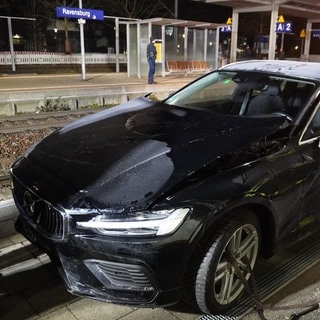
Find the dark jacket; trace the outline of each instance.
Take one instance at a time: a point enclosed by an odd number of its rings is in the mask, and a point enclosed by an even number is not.
[[[157,52],[156,53],[156,48],[152,42],[150,42],[147,46],[147,59],[152,59],[156,60]]]

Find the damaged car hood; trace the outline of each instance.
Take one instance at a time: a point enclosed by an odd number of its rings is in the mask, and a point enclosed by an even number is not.
[[[280,129],[283,119],[274,117],[264,118],[254,118],[224,115],[210,112],[169,106],[158,102],[152,102],[145,98],[140,98],[126,104],[85,117],[54,132],[43,140],[25,155],[26,160],[78,194],[87,203],[97,208],[131,208],[140,209],[145,208],[153,202],[162,194],[193,173],[219,157],[232,153],[253,142]],[[55,185],[48,183],[47,187],[54,192]]]

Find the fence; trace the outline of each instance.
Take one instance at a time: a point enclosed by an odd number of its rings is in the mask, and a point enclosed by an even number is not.
[[[13,56],[15,64],[19,65],[38,64],[81,64],[81,53],[68,54],[49,52],[38,52],[20,51],[16,51]],[[116,54],[110,53],[102,54],[104,53],[85,53],[85,64],[101,64],[116,63],[117,58]],[[12,56],[10,52],[0,52],[0,65],[12,65]],[[127,54],[119,54],[119,63],[127,63]]]

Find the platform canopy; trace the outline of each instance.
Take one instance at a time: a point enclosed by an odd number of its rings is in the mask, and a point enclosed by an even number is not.
[[[245,12],[249,12],[258,7],[272,6],[273,4],[279,6],[279,13],[283,15],[287,15],[300,17],[310,19],[315,19],[320,21],[320,3],[316,0],[293,0],[295,1],[287,0],[193,0],[219,5],[231,7],[239,11]]]
[[[172,26],[193,28],[204,29],[214,29],[222,25],[221,23],[212,23],[208,22],[194,21],[182,19],[174,19],[158,17],[159,18],[153,18],[140,21],[146,23],[151,22],[153,26],[154,25],[161,26]]]
[[[315,0],[238,0],[192,0],[195,1],[199,1],[211,4],[225,6],[233,8],[232,19],[232,32],[231,37],[230,60],[232,62],[236,60],[237,41],[238,33],[238,21],[240,13],[259,12],[267,11],[271,12],[269,40],[268,58],[272,60],[275,56],[276,46],[276,33],[274,29],[274,24],[279,16],[289,16],[302,18],[306,19],[305,37],[303,53],[300,57],[304,60],[309,60],[310,54],[310,46],[313,23],[320,23],[320,2]]]

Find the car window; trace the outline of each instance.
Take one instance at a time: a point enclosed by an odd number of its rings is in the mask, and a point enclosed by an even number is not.
[[[320,108],[318,107],[317,111],[316,111],[311,120],[307,128],[304,133],[302,138],[302,142],[307,142],[311,140],[318,139],[316,138],[320,137]]]
[[[236,73],[224,72],[215,72],[191,84],[184,89],[180,91],[174,95],[168,98],[165,102],[170,105],[181,106],[192,108],[203,108],[201,109],[210,108],[215,109],[215,111],[219,111],[219,103],[229,103],[233,93],[237,85],[232,79]]]
[[[252,117],[271,116],[288,116],[289,119],[293,119],[299,112],[304,105],[314,86],[309,82],[286,78],[255,71],[241,71],[235,72],[220,70],[209,74],[197,80],[168,98],[163,102],[170,105],[205,110],[222,113],[230,115],[248,116]]]
[[[300,81],[286,80],[283,87],[282,92],[282,96],[286,103],[286,108],[287,112],[290,116],[294,118],[299,112],[305,104],[313,91],[315,85],[312,83]]]

